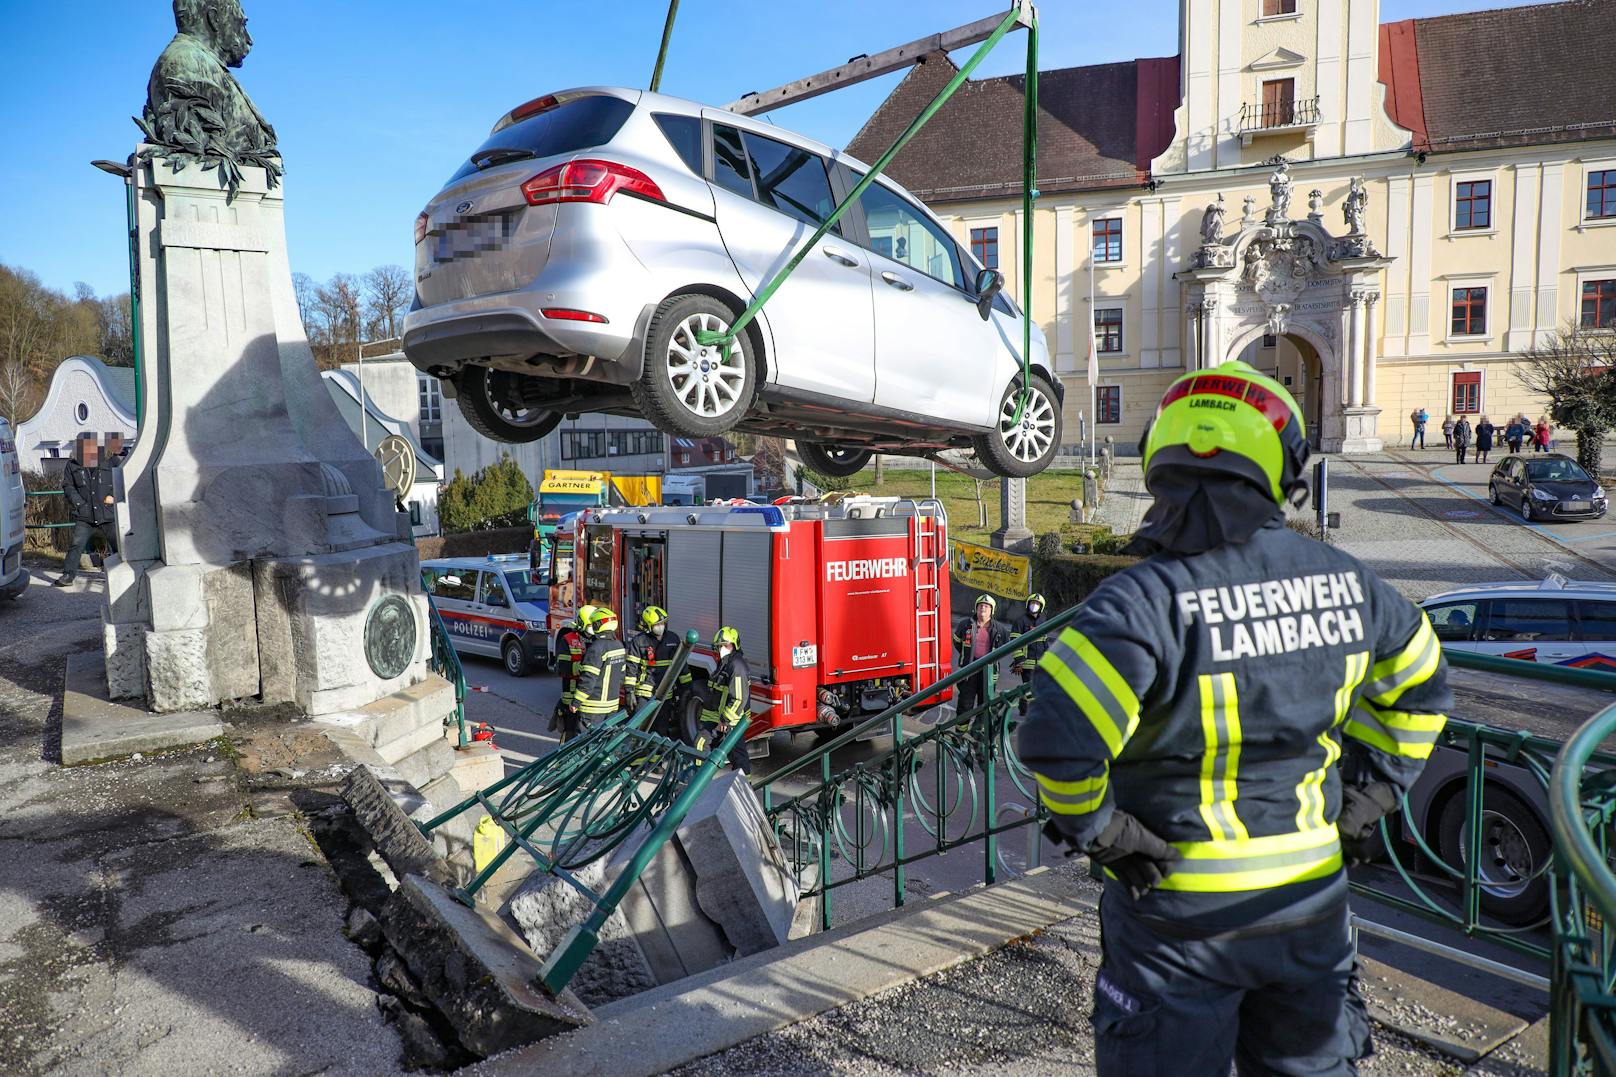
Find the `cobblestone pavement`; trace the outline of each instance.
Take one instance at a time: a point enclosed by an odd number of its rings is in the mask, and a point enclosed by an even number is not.
[[[0,1073],[391,1073],[399,1070],[400,1040],[378,1011],[365,954],[341,935],[347,903],[283,794],[252,786],[222,744],[67,770],[48,761],[59,749],[61,684],[66,656],[100,645],[100,594],[57,591],[38,579],[17,603],[0,602],[0,865]]]

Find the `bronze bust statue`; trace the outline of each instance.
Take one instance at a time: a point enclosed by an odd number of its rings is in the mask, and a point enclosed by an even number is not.
[[[229,71],[242,65],[252,45],[240,0],[172,0],[177,32],[160,56],[150,77],[144,115],[136,121],[150,146],[145,155],[167,158],[175,170],[198,162],[204,169],[219,168],[221,185],[232,199],[242,180],[242,166],[263,167],[270,187],[274,187],[283,171],[274,131]]]

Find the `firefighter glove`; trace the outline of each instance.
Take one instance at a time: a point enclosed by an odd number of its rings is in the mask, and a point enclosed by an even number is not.
[[[1342,807],[1336,820],[1345,858],[1349,864],[1358,864],[1370,861],[1382,846],[1377,824],[1385,816],[1397,809],[1399,799],[1397,790],[1390,784],[1382,781],[1360,786],[1343,784]]]
[[[1138,900],[1165,879],[1182,856],[1179,851],[1125,812],[1114,811],[1110,822],[1090,844],[1087,851],[1092,860],[1108,869],[1124,886],[1134,900]]]

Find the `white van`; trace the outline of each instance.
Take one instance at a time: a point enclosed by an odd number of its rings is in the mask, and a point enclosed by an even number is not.
[[[510,675],[520,677],[547,664],[549,655],[547,627],[549,599],[548,590],[534,582],[548,569],[548,561],[541,562],[540,572],[531,568],[528,554],[506,554],[483,558],[460,557],[429,560],[421,563],[423,585],[440,616],[454,651],[500,659]]]
[[[29,585],[29,575],[22,565],[22,555],[25,533],[24,523],[25,497],[16,443],[11,429],[5,419],[0,418],[0,598],[14,599],[23,593]]]

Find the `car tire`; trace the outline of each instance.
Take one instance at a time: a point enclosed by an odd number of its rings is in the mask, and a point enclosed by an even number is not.
[[[717,347],[703,347],[694,339],[697,330],[725,331],[737,315],[724,303],[706,294],[673,296],[659,306],[648,324],[642,374],[632,387],[633,398],[642,415],[666,434],[685,437],[711,437],[727,432],[748,415],[757,389],[756,365],[749,333],[741,332],[725,359]]]
[[[1530,495],[1523,492],[1521,496],[1520,507],[1520,514],[1524,522],[1530,523],[1534,521],[1534,514],[1531,504]]]
[[[1495,483],[1489,483],[1489,501],[1491,505],[1498,507],[1502,505],[1502,501]]]
[[[1022,383],[1020,375],[1013,379],[1003,394],[994,432],[972,439],[976,455],[994,474],[1006,477],[1029,477],[1045,470],[1059,451],[1062,421],[1060,400],[1049,381],[1041,374],[1033,373],[1026,411],[1019,426],[1011,423],[1016,411]]]
[[[563,418],[563,413],[536,408],[520,400],[520,383],[525,379],[521,375],[480,366],[467,366],[456,378],[456,397],[461,413],[476,432],[496,441],[518,444],[537,441],[555,429]]]
[[[502,646],[501,651],[502,662],[507,673],[514,677],[526,677],[530,671],[530,665],[519,641],[509,638]]]
[[[1550,873],[1538,871],[1553,850],[1545,824],[1534,810],[1515,795],[1490,783],[1484,788],[1482,805],[1484,826],[1481,872],[1478,876],[1482,910],[1513,926],[1524,926],[1538,922],[1547,912],[1550,896]],[[1446,802],[1438,820],[1435,848],[1445,863],[1462,873],[1467,854],[1463,844],[1468,793],[1462,785]]]
[[[873,451],[860,449],[798,441],[796,447],[798,456],[806,467],[827,477],[844,478],[856,474],[869,464],[874,455]]]

